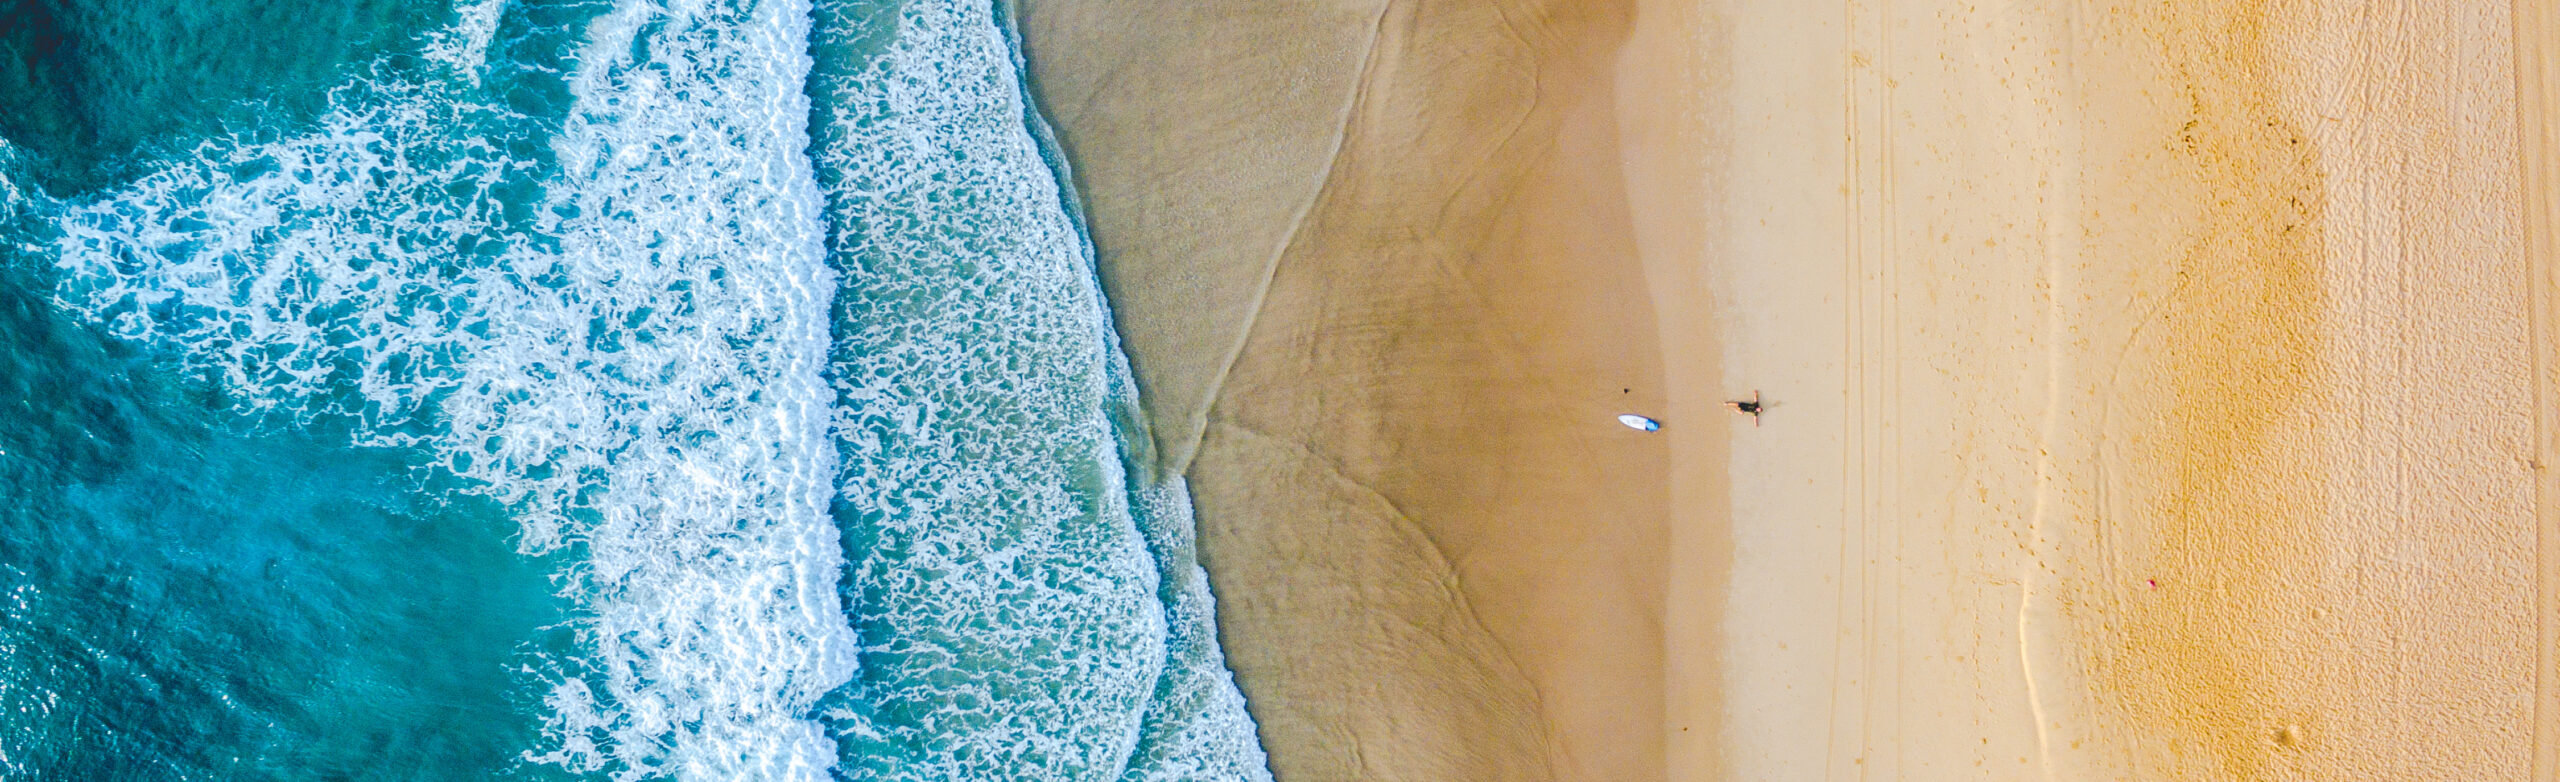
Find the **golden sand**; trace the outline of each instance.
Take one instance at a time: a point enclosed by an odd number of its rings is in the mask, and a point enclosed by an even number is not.
[[[2218,0],[1980,3],[1951,0],[1502,0],[1026,0],[1022,19],[1041,98],[1068,146],[1167,467],[1191,477],[1228,652],[1282,780],[1968,779],[2546,779],[2560,772],[2559,470],[2560,332],[2554,317],[2560,14],[2540,0]],[[1757,390],[1769,401],[1758,427],[1719,405]],[[1649,436],[1610,422],[1622,410],[1669,421]]]
[[[2176,398],[2158,451],[2127,456],[2166,463],[2168,484],[2127,502],[2154,525],[2124,561],[2182,589],[2118,585],[2091,641],[2094,673],[2126,733],[2175,752],[2128,752],[2138,770],[2236,779],[2525,778],[2532,753],[2535,631],[2532,366],[2529,260],[2522,247],[2507,19],[2500,4],[2366,4],[2191,3],[2147,21],[2184,93],[2195,96],[2199,131],[2221,119],[2226,132],[2198,134],[2182,154],[2209,204],[2180,270],[2222,283],[2201,296],[2192,282],[2172,295],[2163,364]]]
[[[1791,441],[1736,440],[1734,588],[1728,631],[1732,778],[2526,779],[2533,751],[2537,601],[2531,301],[2505,3],[2230,1],[2028,7],[1908,2],[1852,3],[1834,16],[1737,1],[1733,41],[1774,41],[1731,61],[1778,75],[1767,87],[1736,78],[1726,111],[1739,162],[1719,198],[1738,207],[1720,225],[1744,244],[1841,264],[1787,276],[1741,268],[1720,294],[1734,313],[1727,374],[1845,399],[1799,405],[1806,424]],[[1829,66],[1782,31],[1841,40]],[[1775,128],[1834,128],[1846,142],[1765,136]],[[1836,106],[1794,101],[1826,84],[1844,99]]]
[[[2518,119],[2522,169],[2522,210],[2529,272],[2526,282],[2532,291],[2535,429],[2531,465],[2535,471],[2538,566],[2534,571],[2537,590],[2538,643],[2532,779],[2560,779],[2560,468],[2560,392],[2560,4],[2547,0],[2521,0],[2515,4],[2514,39],[2517,51]]]
[[[2323,193],[2317,147],[2283,114],[2266,30],[2275,17],[2264,0],[2159,4],[2130,22],[2159,45],[2176,101],[2189,107],[2168,144],[2174,164],[2150,175],[2189,183],[2197,204],[2184,251],[2172,260],[2176,271],[2154,329],[2158,364],[2134,369],[2168,378],[2159,418],[2129,421],[2118,435],[2143,444],[2122,454],[2165,476],[2159,485],[2134,488],[2122,507],[2146,520],[2115,574],[2100,573],[2082,585],[2105,610],[2085,619],[2098,627],[2089,662],[2107,701],[2122,704],[2125,727],[2150,742],[2173,747],[2179,773],[2254,780],[2313,740],[2304,704],[2289,685],[2311,660],[2335,660],[2334,651],[2266,638],[2263,631],[2312,621],[2289,582],[2317,567],[2325,494],[2316,453],[2302,447],[2301,410],[2330,378],[2323,373]]]

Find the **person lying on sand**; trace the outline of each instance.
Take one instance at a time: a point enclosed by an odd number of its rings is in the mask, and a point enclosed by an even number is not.
[[[1725,404],[1740,413],[1753,416],[1755,425],[1758,425],[1763,408],[1759,391],[1755,390],[1752,398],[1748,400],[1739,400],[1727,401]]]

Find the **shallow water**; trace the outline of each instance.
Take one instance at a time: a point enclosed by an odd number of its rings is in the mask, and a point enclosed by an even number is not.
[[[1000,9],[978,2],[489,2],[314,16],[346,41],[213,66],[186,56],[124,64],[144,86],[242,84],[208,122],[123,117],[114,101],[75,99],[47,125],[0,128],[0,216],[8,219],[9,328],[1,341],[0,476],[20,501],[1,513],[0,776],[42,778],[483,778],[489,776],[727,779],[1268,778],[1250,723],[1216,649],[1182,486],[1154,478],[1129,383],[1058,158],[1025,94]],[[43,34],[62,40],[179,35],[128,18],[91,30],[64,13]],[[81,84],[100,73],[69,57],[34,61],[22,83]],[[282,15],[185,14],[171,25],[275,25]],[[64,139],[119,139],[71,161]]]

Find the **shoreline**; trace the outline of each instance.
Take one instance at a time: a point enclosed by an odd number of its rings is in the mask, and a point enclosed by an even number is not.
[[[1473,8],[1391,1],[1289,6],[1123,0],[1070,6],[1025,2],[1026,48],[1044,109],[1073,157],[1120,329],[1144,389],[1165,463],[1191,481],[1228,656],[1281,779],[1622,779],[1661,778],[1666,439],[1701,441],[1725,416],[1672,421],[1664,438],[1624,430],[1614,414],[1666,410],[1648,274],[1633,241],[1611,85],[1628,9],[1530,1]]]

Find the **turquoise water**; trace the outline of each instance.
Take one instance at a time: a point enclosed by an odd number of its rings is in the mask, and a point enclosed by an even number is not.
[[[1026,95],[1004,9],[980,0],[475,2],[217,5],[155,17],[113,16],[69,2],[0,5],[0,92],[44,98],[44,111],[1,124],[0,477],[14,499],[0,523],[0,779],[1269,779],[1252,726],[1217,650],[1184,487],[1156,475],[1060,157]]]
[[[49,186],[78,189],[140,162],[130,152],[138,147],[284,118],[305,118],[325,107],[327,93],[346,67],[386,55],[450,12],[443,3],[402,0],[339,0],[335,2],[201,2],[197,0],[0,0],[0,107],[0,135],[49,164],[35,170]]]

